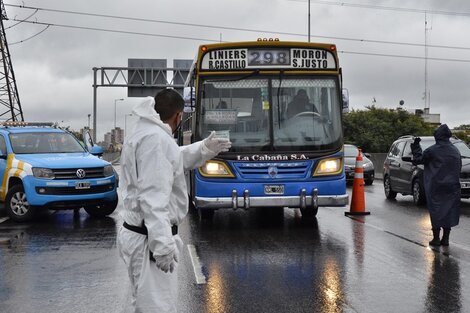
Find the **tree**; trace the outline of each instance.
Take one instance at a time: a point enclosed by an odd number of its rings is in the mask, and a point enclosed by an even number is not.
[[[371,153],[387,152],[391,144],[399,137],[405,135],[423,136],[432,135],[434,127],[424,122],[421,117],[415,115],[401,109],[385,109],[377,108],[373,106],[366,106],[366,110],[353,110],[349,113],[345,114],[343,118],[344,141],[359,146],[364,151]]]

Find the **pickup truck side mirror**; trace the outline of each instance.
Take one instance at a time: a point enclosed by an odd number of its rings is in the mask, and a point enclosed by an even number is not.
[[[403,161],[408,162],[412,162],[412,157],[408,156],[403,156],[402,159]]]
[[[92,155],[101,156],[103,155],[103,148],[97,145],[93,145],[89,151]]]

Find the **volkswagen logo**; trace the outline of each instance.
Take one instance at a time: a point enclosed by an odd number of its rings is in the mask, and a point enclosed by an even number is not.
[[[277,176],[278,172],[278,168],[275,166],[271,166],[269,167],[268,168],[268,173],[271,178],[275,178]]]
[[[76,172],[76,176],[79,178],[85,178],[86,174],[85,170],[83,169],[78,169]]]

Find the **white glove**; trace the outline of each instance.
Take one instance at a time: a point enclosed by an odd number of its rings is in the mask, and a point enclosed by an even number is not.
[[[205,139],[204,138],[203,142],[207,149],[216,154],[218,154],[221,152],[228,152],[231,146],[231,142],[227,139],[218,138],[214,138],[215,136],[215,131],[212,131],[209,136]]]
[[[168,271],[173,272],[177,261],[177,257],[175,253],[175,251],[173,251],[166,255],[154,255],[155,260],[157,268],[158,268],[163,271],[163,272],[168,273]]]

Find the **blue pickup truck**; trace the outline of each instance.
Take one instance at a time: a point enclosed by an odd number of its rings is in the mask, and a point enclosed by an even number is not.
[[[5,122],[0,127],[0,176],[2,180],[0,191],[0,201],[4,202],[6,211],[12,220],[22,222],[31,220],[39,209],[77,209],[83,207],[91,217],[102,217],[113,213],[118,203],[117,188],[117,177],[111,164],[99,158],[96,154],[102,153],[102,149],[97,146],[85,148],[81,145],[77,138],[67,131],[45,123]]]

